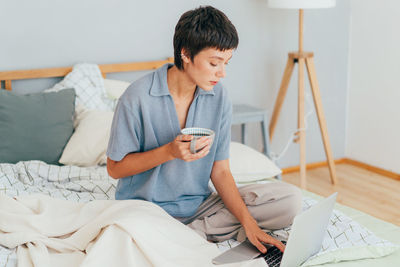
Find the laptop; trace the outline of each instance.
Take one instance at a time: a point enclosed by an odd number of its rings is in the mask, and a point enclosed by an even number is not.
[[[267,244],[267,253],[263,254],[247,240],[235,247],[224,252],[211,261],[215,264],[224,264],[250,260],[259,257],[264,257],[269,267],[279,266],[282,267],[288,267],[299,266],[312,256],[320,251],[325,233],[331,216],[336,199],[337,193],[333,194],[307,210],[296,216],[293,222],[292,228],[286,246],[284,253],[275,247]]]

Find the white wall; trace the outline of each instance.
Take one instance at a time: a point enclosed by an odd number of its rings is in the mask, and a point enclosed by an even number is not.
[[[400,133],[400,38],[399,30],[400,20],[399,12],[400,2],[396,0],[375,1],[371,0],[352,0],[351,5],[350,77],[349,81],[347,136],[345,155],[350,158],[398,173],[400,173],[400,143],[399,139]]]
[[[175,25],[182,13],[199,5],[210,4],[224,11],[236,26],[240,37],[240,44],[228,68],[228,73],[224,83],[228,89],[234,103],[242,103],[272,110],[284,69],[288,52],[297,50],[298,15],[296,10],[267,9],[266,0],[220,0],[216,1],[162,0],[143,1],[125,0],[114,1],[98,0],[43,0],[39,1],[23,0],[13,1],[0,1],[0,9],[3,13],[0,17],[0,70],[6,70],[69,66],[78,62],[109,63],[133,61],[155,60],[173,55],[172,39]],[[305,11],[304,48],[315,53],[315,62],[334,158],[344,157],[348,58],[348,36],[350,12],[350,3],[346,0],[338,0],[336,8]],[[271,148],[277,152],[285,145],[288,138],[297,125],[297,69],[294,73],[275,133]],[[307,162],[324,161],[325,156],[315,114],[310,119],[307,134]],[[16,92],[24,93],[42,90],[52,85],[57,79],[35,81],[15,82],[14,87]],[[279,163],[282,167],[298,165],[299,161],[298,145],[293,144]],[[250,145],[261,150],[260,127],[256,124],[250,124]],[[130,74],[112,76],[131,81],[138,77]],[[233,138],[239,140],[239,127],[234,127]]]

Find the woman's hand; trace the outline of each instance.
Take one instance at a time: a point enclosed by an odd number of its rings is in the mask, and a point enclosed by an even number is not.
[[[285,245],[280,241],[272,237],[261,230],[256,221],[252,218],[251,219],[253,220],[251,220],[242,227],[245,229],[246,235],[249,240],[260,252],[264,253],[268,252],[266,248],[262,243],[270,244],[277,247],[280,251],[284,252],[285,248]]]
[[[173,141],[168,144],[169,148],[169,152],[173,157],[189,162],[205,157],[209,153],[211,141],[208,137],[203,137],[199,138],[196,142],[196,151],[201,150],[193,155],[190,151],[190,142],[194,137],[191,135],[178,135]]]

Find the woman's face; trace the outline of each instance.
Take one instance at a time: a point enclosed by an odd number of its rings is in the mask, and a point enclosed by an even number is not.
[[[225,77],[226,73],[225,68],[232,56],[233,49],[222,51],[215,48],[206,48],[201,51],[196,55],[192,61],[187,57],[183,57],[184,67],[185,72],[187,73],[189,77],[196,85],[205,90],[208,91],[212,90],[214,86],[218,83],[220,79]]]

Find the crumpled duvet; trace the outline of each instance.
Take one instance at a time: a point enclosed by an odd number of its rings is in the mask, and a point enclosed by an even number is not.
[[[5,195],[0,195],[0,245],[10,248],[17,248],[18,267],[37,266],[44,267],[49,266],[141,266],[212,266],[211,260],[220,253],[215,245],[204,240],[188,227],[174,219],[158,206],[150,202],[138,200],[96,200],[85,203],[72,202],[43,195],[36,194],[11,198]],[[255,260],[226,266],[266,266],[263,258]]]

